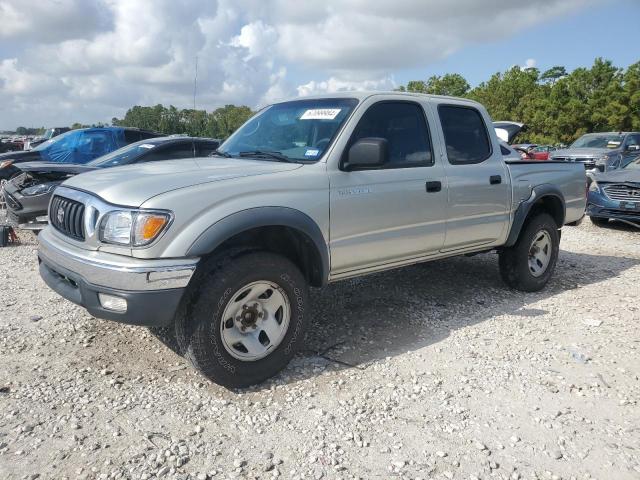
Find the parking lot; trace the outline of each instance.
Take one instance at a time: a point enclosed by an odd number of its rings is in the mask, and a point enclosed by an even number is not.
[[[43,478],[242,478],[627,479],[640,478],[640,347],[638,291],[640,280],[640,248],[637,231],[625,226],[595,227],[587,221],[577,228],[564,228],[559,264],[550,285],[540,293],[528,294],[507,290],[499,279],[496,254],[445,260],[338,283],[313,293],[313,320],[304,350],[279,377],[256,387],[236,393],[204,380],[176,353],[169,334],[94,319],[47,288],[37,275],[36,246],[28,235],[21,246],[0,249],[0,477],[4,479]]]

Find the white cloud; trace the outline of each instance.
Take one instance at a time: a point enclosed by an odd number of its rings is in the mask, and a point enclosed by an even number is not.
[[[458,0],[454,3],[435,0],[328,0],[321,2],[292,2],[288,0],[151,0],[54,0],[30,3],[27,15],[23,0],[0,0],[0,105],[0,129],[25,125],[49,125],[61,123],[107,121],[135,104],[173,104],[182,109],[192,104],[194,61],[198,57],[198,107],[211,109],[229,102],[254,106],[285,97],[350,89],[389,89],[394,87],[393,74],[407,68],[423,67],[471,43],[499,40],[541,22],[599,0]]]
[[[524,69],[535,68],[537,64],[537,62],[535,59],[531,58],[530,58],[526,60],[524,65],[522,68]]]

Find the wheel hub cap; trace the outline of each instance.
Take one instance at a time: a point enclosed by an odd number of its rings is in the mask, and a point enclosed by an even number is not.
[[[535,236],[531,244],[528,255],[528,264],[530,272],[534,277],[538,277],[544,274],[548,267],[551,259],[552,249],[552,242],[549,233],[545,230],[540,230]]]
[[[220,330],[223,346],[228,353],[239,360],[248,361],[258,360],[270,354],[282,341],[288,330],[291,310],[289,301],[285,291],[276,284],[268,281],[257,281],[249,284],[238,290],[231,298],[225,308],[220,326]]]

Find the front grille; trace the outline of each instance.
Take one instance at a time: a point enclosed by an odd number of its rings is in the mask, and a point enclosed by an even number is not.
[[[610,184],[602,187],[606,195],[613,200],[635,202],[640,202],[640,186],[633,186],[622,184]]]
[[[6,202],[8,207],[12,210],[17,211],[21,210],[23,208],[21,204],[11,195],[5,190],[4,192],[5,202]]]
[[[52,200],[49,213],[49,220],[52,226],[62,233],[76,240],[84,240],[85,236],[83,223],[85,207],[82,203],[55,195]]]
[[[594,158],[584,157],[570,157],[554,156],[551,160],[557,161],[576,162],[584,164],[585,169],[594,169],[596,166],[596,161]]]

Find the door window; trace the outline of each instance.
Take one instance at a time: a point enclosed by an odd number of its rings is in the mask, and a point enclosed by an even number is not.
[[[426,166],[433,165],[433,157],[429,132],[422,107],[412,102],[380,102],[370,107],[360,120],[353,133],[349,143],[349,147],[360,139],[374,137],[388,140],[389,160],[385,168],[400,168]],[[347,153],[349,148],[344,151]]]
[[[476,109],[464,106],[440,105],[438,111],[444,135],[449,163],[454,165],[475,164],[483,162],[491,156],[492,151],[486,127],[481,115]]]

